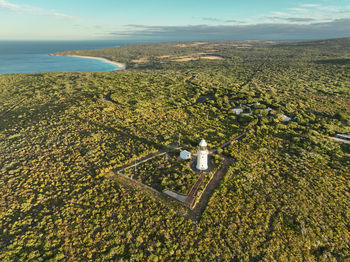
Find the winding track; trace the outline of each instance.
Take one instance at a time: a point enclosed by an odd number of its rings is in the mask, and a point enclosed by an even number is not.
[[[200,219],[202,214],[207,206],[211,197],[223,178],[227,171],[230,165],[234,160],[231,158],[225,157],[225,159],[223,163],[223,166],[215,173],[213,177],[210,181],[202,195],[199,202],[196,205],[190,213],[190,218],[194,221],[198,223]]]

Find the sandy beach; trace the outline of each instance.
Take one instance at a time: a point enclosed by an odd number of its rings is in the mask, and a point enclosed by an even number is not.
[[[118,67],[118,69],[112,71],[120,70],[122,70],[126,69],[126,65],[122,63],[112,61],[108,59],[99,57],[86,56],[72,55],[61,55],[49,54],[52,56],[60,56],[75,57],[80,58],[93,59],[102,61],[106,63],[108,63],[114,65]]]

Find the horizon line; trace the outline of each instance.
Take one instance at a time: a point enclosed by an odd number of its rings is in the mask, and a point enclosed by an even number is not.
[[[159,39],[0,39],[0,43],[2,41],[22,42],[26,41],[37,42],[43,41],[41,42],[61,42],[88,41],[110,41],[133,42],[141,42],[139,43],[148,42],[192,42],[196,41],[200,42],[204,42],[227,41],[313,41],[320,40],[335,39],[339,39],[350,38],[350,34],[349,36],[336,37],[314,38],[287,39],[256,39],[252,38],[242,39],[206,39],[208,40],[202,39],[185,40]]]

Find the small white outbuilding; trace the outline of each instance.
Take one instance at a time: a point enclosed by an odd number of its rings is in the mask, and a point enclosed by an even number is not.
[[[232,110],[234,114],[239,115],[242,113],[243,113],[244,110],[241,108],[233,108]]]
[[[285,122],[291,121],[291,118],[283,114],[281,116],[280,114],[280,119]]]
[[[180,152],[180,158],[184,160],[192,159],[191,158],[191,153],[189,151],[185,150],[184,150]]]

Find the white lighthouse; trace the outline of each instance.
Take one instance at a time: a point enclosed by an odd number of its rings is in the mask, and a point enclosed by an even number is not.
[[[205,140],[203,138],[199,144],[199,148],[200,147],[197,152],[197,163],[196,168],[201,171],[207,170],[208,168],[208,155],[207,144]]]

